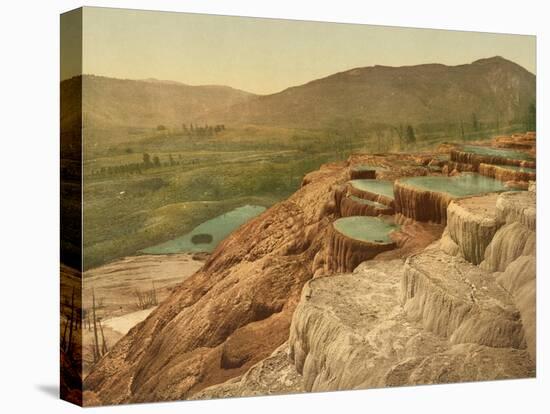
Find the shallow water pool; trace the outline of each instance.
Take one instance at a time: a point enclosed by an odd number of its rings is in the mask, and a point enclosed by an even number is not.
[[[365,191],[386,196],[392,198],[394,197],[393,188],[393,182],[387,180],[365,179],[358,179],[349,181],[350,185],[359,190]]]
[[[481,155],[485,155],[489,156],[498,157],[517,160],[533,160],[534,158],[530,155],[526,153],[518,151],[507,149],[494,148],[486,147],[471,145],[464,145],[461,149],[465,152]]]
[[[391,221],[382,219],[377,217],[363,216],[354,216],[352,217],[340,218],[333,223],[335,229],[344,235],[357,240],[379,243],[388,243],[393,242],[388,235],[393,231],[398,230],[400,226],[395,224]]]
[[[473,173],[466,173],[453,177],[435,176],[422,176],[405,178],[398,181],[426,190],[437,192],[447,193],[454,197],[462,197],[492,192],[506,191],[507,189],[501,181],[488,177]]]
[[[249,220],[265,211],[265,207],[250,205],[244,205],[200,224],[190,232],[184,235],[171,240],[142,250],[142,253],[151,254],[165,254],[185,252],[212,252],[222,240],[226,238],[230,233]]]

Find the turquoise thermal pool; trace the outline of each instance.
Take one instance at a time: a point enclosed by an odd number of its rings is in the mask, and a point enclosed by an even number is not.
[[[393,199],[394,198],[393,185],[393,181],[370,179],[360,179],[349,181],[350,185],[359,190],[382,195],[389,197]]]
[[[432,176],[422,176],[406,178],[399,180],[401,183],[416,187],[429,191],[446,193],[454,197],[462,197],[492,192],[506,191],[507,189],[501,181],[488,177],[472,173],[466,173],[454,177]]]
[[[373,243],[381,243],[379,244],[393,243],[389,236],[391,232],[398,230],[400,226],[386,220],[377,217],[363,216],[354,216],[352,217],[340,218],[333,223],[334,228],[343,235],[358,240]]]
[[[185,252],[212,252],[221,241],[227,237],[230,233],[249,220],[265,211],[265,207],[250,205],[244,205],[200,224],[190,232],[184,235],[168,241],[142,250],[141,253],[152,254],[165,254]]]

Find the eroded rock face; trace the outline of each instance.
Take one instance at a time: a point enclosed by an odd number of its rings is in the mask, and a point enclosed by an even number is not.
[[[374,169],[370,169],[360,166],[351,166],[349,172],[349,178],[350,180],[359,179],[375,179],[376,177],[376,170]]]
[[[525,255],[535,255],[536,243],[536,193],[528,191],[510,192],[501,194],[497,199],[496,208],[497,219],[502,225],[495,234],[491,242],[485,251],[484,260],[481,264],[481,267],[490,271],[504,271],[510,263],[519,257]]]
[[[407,259],[402,285],[402,302],[409,317],[420,322],[424,328],[438,335],[449,339],[451,343],[474,343],[494,347],[525,348],[524,335],[520,318],[510,295],[486,272],[460,258],[450,256],[440,251],[427,251]]]
[[[477,171],[481,163],[489,164],[504,165],[519,166],[529,168],[536,168],[536,162],[528,160],[519,160],[503,157],[505,156],[496,156],[480,154],[462,151],[458,149],[453,149],[450,153],[451,161],[464,164],[469,164],[474,166]]]
[[[493,140],[494,146],[501,148],[508,148],[531,151],[535,149],[536,145],[536,132],[528,132],[524,134],[514,134],[511,136],[501,136],[497,137]]]
[[[460,344],[451,347],[443,352],[434,355],[414,357],[409,358],[394,367],[387,373],[386,386],[421,385],[453,383],[467,381],[480,381],[535,377],[535,367],[528,357],[526,351],[509,348],[494,348],[472,344]]]
[[[520,313],[525,335],[528,350],[532,360],[536,362],[536,260],[535,256],[520,256],[509,265],[503,273],[495,273],[498,282],[514,297],[514,301]]]
[[[389,196],[369,191],[359,189],[349,184],[347,186],[347,194],[355,196],[359,198],[376,202],[387,206],[393,209],[394,205],[394,201],[393,197],[389,197]]]
[[[324,242],[325,232],[330,222],[320,214],[319,206],[329,203],[331,196],[330,187],[345,180],[345,169],[340,166],[329,166],[307,176],[307,184],[286,201],[276,205],[237,230],[219,246],[202,269],[184,281],[172,293],[146,320],[132,329],[93,369],[85,381],[85,389],[94,393],[102,404],[185,399],[207,387],[224,382],[241,375],[258,362],[264,359],[287,340],[291,318],[303,285],[312,275],[313,258]]]
[[[331,225],[328,233],[329,241],[326,261],[328,273],[339,273],[351,271],[361,263],[372,258],[381,253],[390,250],[395,249],[396,243],[392,242],[384,243],[377,243],[354,239],[343,234],[338,231]]]
[[[479,172],[480,174],[506,182],[508,181],[523,182],[528,182],[536,179],[536,173],[526,170],[512,169],[501,166],[481,163],[479,166]]]
[[[448,193],[436,192],[422,189],[397,180],[394,184],[395,208],[395,212],[418,221],[429,221],[437,223],[445,224],[447,217],[447,207],[453,198]]]
[[[447,211],[447,226],[448,234],[456,245],[462,257],[471,263],[476,265],[482,262],[484,258],[485,251],[499,227],[500,223],[497,219],[497,213],[496,206],[498,194],[490,194],[481,196],[467,198],[453,201],[449,205]]]
[[[296,370],[294,366],[291,362],[288,355],[288,343],[285,343],[275,350],[270,356],[251,367],[246,373],[241,376],[221,384],[215,385],[205,389],[192,396],[193,400],[203,399],[224,398],[257,396],[262,395],[276,395],[305,392],[302,377]]]
[[[534,376],[534,366],[525,350],[510,348],[497,348],[476,344],[454,344],[445,338],[423,328],[423,324],[411,319],[399,301],[401,281],[406,270],[401,260],[380,261],[376,260],[363,263],[353,273],[314,279],[307,283],[302,293],[302,297],[293,317],[289,341],[291,358],[298,372],[302,374],[305,391],[321,391],[401,385],[529,377]],[[441,312],[445,312],[445,308],[437,308]]]
[[[390,215],[394,213],[393,208],[376,202],[368,202],[371,200],[364,200],[358,199],[352,196],[342,198],[340,205],[340,217],[363,216],[369,216]]]

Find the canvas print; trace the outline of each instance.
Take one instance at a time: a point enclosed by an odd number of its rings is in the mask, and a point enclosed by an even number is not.
[[[536,377],[536,39],[532,36],[85,7],[61,15],[61,296],[60,341],[61,397],[73,403],[89,406],[362,389]]]

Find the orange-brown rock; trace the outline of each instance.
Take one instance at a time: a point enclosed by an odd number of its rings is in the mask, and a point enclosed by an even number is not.
[[[290,321],[304,283],[312,277],[312,263],[316,252],[320,249],[329,221],[319,213],[320,207],[330,201],[332,194],[328,189],[333,185],[345,180],[345,169],[338,165],[329,165],[307,176],[307,184],[287,200],[278,204],[237,230],[218,247],[201,270],[187,279],[143,322],[130,330],[93,369],[85,380],[85,389],[93,392],[103,404],[185,399],[207,387],[241,375],[258,362],[267,357],[288,338]]]
[[[349,172],[349,178],[350,180],[357,179],[375,179],[376,177],[376,171],[374,168],[372,169],[360,166],[351,166]]]
[[[397,180],[394,184],[395,208],[396,212],[418,221],[430,221],[436,223],[445,224],[447,215],[447,207],[453,198],[448,193],[436,192],[422,189]]]
[[[360,189],[359,189],[349,184],[347,186],[347,194],[348,194],[367,200],[373,201],[390,207],[394,207],[394,199],[385,195],[372,192]]]
[[[478,170],[478,166],[474,164],[469,164],[451,161],[450,161],[446,164],[449,172],[455,171],[460,172],[477,172]]]
[[[514,134],[511,136],[499,136],[494,138],[493,143],[494,146],[500,148],[507,148],[523,150],[534,150],[536,146],[536,132],[528,132],[524,134]]]
[[[512,181],[527,182],[536,180],[536,173],[532,171],[517,169],[506,168],[505,166],[493,165],[489,164],[481,163],[478,170],[480,174],[506,182],[507,181]]]
[[[354,196],[347,196],[342,199],[340,203],[340,217],[361,216],[368,216],[389,215],[393,214],[394,211],[392,207],[378,203],[374,201],[361,199]]]
[[[529,168],[535,168],[536,164],[535,161],[527,160],[519,160],[508,158],[501,156],[495,156],[479,154],[457,150],[451,150],[450,154],[451,156],[451,161],[464,164],[471,164],[477,169],[479,168],[479,164],[484,163],[489,164],[506,165],[517,166]]]
[[[363,240],[358,240],[347,236],[341,233],[332,226],[330,226],[328,233],[327,270],[331,273],[350,272],[362,262],[373,258],[382,252],[394,249],[397,246],[395,242],[382,243],[370,242]]]

